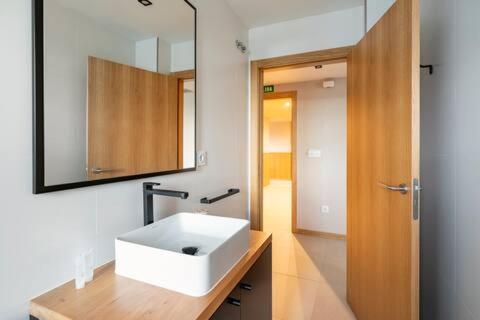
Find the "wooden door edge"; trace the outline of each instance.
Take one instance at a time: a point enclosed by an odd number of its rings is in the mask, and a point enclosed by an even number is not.
[[[412,64],[411,69],[413,81],[412,82],[412,161],[412,177],[420,179],[420,0],[408,0],[410,2],[412,13],[411,29],[412,35]],[[420,318],[420,218],[420,214],[418,220],[414,220],[412,215],[412,268],[412,277],[411,281],[412,291],[412,309],[411,320],[417,320]]]

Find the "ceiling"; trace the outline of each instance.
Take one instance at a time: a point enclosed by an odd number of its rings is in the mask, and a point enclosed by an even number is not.
[[[347,75],[347,67],[346,63],[336,63],[334,64],[329,64],[323,65],[321,69],[317,69],[313,66],[293,69],[266,70],[264,74],[264,85],[275,85],[301,82],[314,81],[337,78],[345,78]]]
[[[48,3],[52,2],[56,2],[64,7],[68,8],[88,17],[91,19],[120,34],[135,41],[142,40],[154,37],[158,37],[169,43],[173,43],[194,40],[194,12],[192,8],[183,1],[175,0],[151,0],[153,5],[146,7],[140,4],[135,0],[104,0],[100,1],[96,0],[47,0],[45,3],[45,10],[49,9]]]
[[[289,98],[281,99],[270,99],[264,100],[264,121],[291,121],[292,119],[291,99]]]
[[[317,15],[334,11],[342,10],[363,5],[365,0],[226,0],[247,27],[251,28],[305,17]]]

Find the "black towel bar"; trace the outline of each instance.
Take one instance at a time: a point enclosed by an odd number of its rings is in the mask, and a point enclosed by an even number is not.
[[[230,189],[229,188],[228,193],[222,195],[211,199],[206,198],[202,198],[200,202],[203,204],[211,204],[218,201],[231,196],[240,192],[240,189]]]

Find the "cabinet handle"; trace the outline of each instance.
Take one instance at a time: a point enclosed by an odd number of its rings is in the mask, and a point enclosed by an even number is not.
[[[100,174],[113,172],[116,170],[112,169],[96,168],[92,168],[91,171],[93,174],[98,175]]]
[[[252,285],[246,283],[242,283],[238,286],[242,289],[248,291],[252,291],[253,287],[252,289]]]
[[[237,307],[241,306],[241,301],[237,299],[229,297],[226,302],[229,304],[236,306],[239,306]]]

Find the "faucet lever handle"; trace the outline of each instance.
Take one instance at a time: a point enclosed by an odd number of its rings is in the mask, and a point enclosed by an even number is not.
[[[161,184],[162,183],[148,182],[144,182],[143,184],[143,188],[147,190],[152,190],[154,186],[160,186]]]

